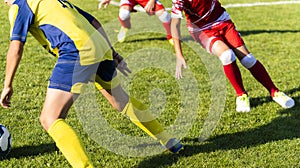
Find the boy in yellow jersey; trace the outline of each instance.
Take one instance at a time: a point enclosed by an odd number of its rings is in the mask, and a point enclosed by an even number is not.
[[[115,108],[128,116],[130,120],[158,141],[174,154],[182,148],[182,144],[176,139],[167,134],[158,122],[144,107],[141,103],[127,95],[119,84],[115,82],[110,83],[116,76],[116,63],[120,65],[121,72],[126,72],[127,68],[126,63],[122,62],[122,57],[118,55],[110,44],[101,25],[94,17],[65,0],[4,0],[4,2],[10,6],[9,16],[11,27],[10,45],[7,54],[4,87],[1,94],[0,103],[3,108],[9,108],[12,102],[10,102],[13,92],[13,80],[21,59],[28,32],[30,32],[42,46],[57,57],[58,59],[51,75],[44,103],[40,117],[40,121],[42,126],[53,139],[60,150],[73,167],[93,167],[92,163],[81,144],[80,140],[75,131],[65,121],[68,112],[73,103],[79,95],[83,84],[90,82],[95,82],[97,87],[105,96]]]

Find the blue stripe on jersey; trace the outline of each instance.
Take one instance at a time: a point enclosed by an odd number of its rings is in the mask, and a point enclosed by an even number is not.
[[[34,15],[29,6],[25,0],[17,0],[13,3],[16,4],[19,6],[19,12],[14,22],[14,26],[12,32],[12,34],[10,40],[19,40],[25,43],[28,31],[30,25],[33,24],[34,19]]]
[[[43,32],[50,43],[52,48],[58,48],[59,53],[59,57],[63,57],[61,59],[75,60],[78,58],[79,54],[79,52],[74,43],[73,40],[71,40],[69,36],[68,36],[58,28],[51,25],[44,25],[40,26],[40,28]]]

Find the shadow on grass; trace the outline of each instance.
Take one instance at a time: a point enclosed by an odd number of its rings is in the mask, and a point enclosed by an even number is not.
[[[269,103],[274,101],[272,100],[271,96],[266,96],[264,97],[251,97],[251,106],[252,108],[257,107],[265,103]],[[295,93],[296,92],[300,92],[300,87],[296,88],[294,88],[290,90],[281,90],[288,95],[291,95]],[[292,97],[296,100],[294,101],[297,101],[299,98]]]
[[[246,31],[239,31],[239,33],[243,36],[245,36],[255,34],[270,33],[299,33],[300,31],[300,30],[250,30]]]
[[[126,42],[131,43],[141,42],[146,41],[146,42],[149,41],[153,41],[157,40],[162,41],[166,41],[166,38],[164,37],[152,37],[148,38],[150,37],[144,37],[146,38],[132,39],[126,39]]]
[[[41,154],[50,153],[55,151],[59,151],[58,150],[55,144],[55,143],[51,143],[47,144],[43,144],[36,146],[26,146],[18,147],[14,148],[14,146],[6,158],[2,159],[5,160],[5,159],[9,160],[10,158],[14,158],[18,159],[23,157],[32,156],[36,156]]]
[[[235,133],[218,135],[210,138],[204,142],[199,142],[197,137],[193,139],[187,138],[183,139],[181,142],[191,144],[193,145],[185,145],[184,150],[179,154],[170,154],[172,153],[158,155],[145,160],[139,164],[138,168],[155,167],[160,167],[169,166],[174,164],[178,161],[180,157],[187,157],[195,155],[199,153],[208,153],[219,150],[228,150],[244,148],[248,148],[256,146],[270,142],[288,139],[300,138],[300,104],[296,101],[295,107],[291,109],[283,109],[278,112],[281,116],[276,118],[271,122],[267,124],[261,126]],[[291,94],[295,92],[299,92],[300,88],[296,88],[285,92]],[[300,97],[292,97],[296,100],[300,100]]]

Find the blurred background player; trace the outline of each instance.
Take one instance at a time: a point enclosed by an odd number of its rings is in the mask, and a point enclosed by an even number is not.
[[[250,112],[250,102],[248,94],[243,85],[241,74],[236,62],[236,57],[238,58],[242,65],[250,71],[254,78],[262,84],[269,92],[273,100],[284,108],[290,108],[294,106],[294,100],[279,90],[274,84],[263,65],[255,58],[253,54],[249,52],[245,45],[243,40],[236,28],[229,15],[221,5],[218,0],[195,0],[191,1],[187,0],[173,0],[171,17],[172,17],[171,29],[173,38],[177,61],[176,68],[176,76],[178,79],[182,78],[182,67],[186,68],[187,65],[183,56],[180,40],[180,24],[183,17],[182,13],[184,11],[187,22],[186,26],[192,37],[204,48],[210,53],[217,56],[222,63],[225,74],[235,90],[237,96],[236,101],[236,111],[241,112]]]
[[[131,12],[135,11],[134,6],[138,5],[142,6],[148,15],[150,16],[155,14],[159,19],[162,23],[166,31],[167,37],[166,37],[168,41],[171,45],[173,45],[172,36],[171,37],[170,26],[171,19],[170,15],[165,9],[162,3],[158,0],[121,0],[120,5],[119,14],[118,18],[120,22],[121,26],[121,28],[119,32],[117,37],[119,42],[124,42],[126,38],[127,31],[131,28],[130,15]],[[103,6],[107,7],[111,0],[101,0],[99,3],[98,7],[100,10]]]
[[[60,150],[73,167],[93,167],[92,163],[81,143],[79,138],[74,130],[65,120],[68,112],[73,103],[81,92],[81,89],[84,83],[95,81],[97,87],[113,105],[117,109],[130,118],[131,121],[157,140],[169,150],[174,153],[181,149],[182,145],[179,140],[171,137],[151,114],[146,110],[144,105],[126,94],[118,82],[111,82],[112,78],[116,78],[116,62],[119,66],[119,69],[127,71],[126,63],[122,61],[122,57],[116,53],[110,44],[101,25],[94,17],[65,0],[24,0],[20,1],[10,0],[3,1],[10,6],[9,16],[11,27],[10,43],[6,58],[6,65],[4,85],[1,95],[0,103],[3,108],[9,108],[11,105],[11,100],[13,93],[13,80],[23,54],[24,47],[27,37],[29,31],[43,47],[58,58],[57,62],[52,72],[40,118],[41,125],[53,139]]]

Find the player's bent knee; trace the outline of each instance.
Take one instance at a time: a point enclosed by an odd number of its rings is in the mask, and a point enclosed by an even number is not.
[[[229,50],[224,51],[219,58],[223,65],[227,65],[230,64],[236,60],[236,58],[234,53],[231,49],[227,49]]]
[[[248,69],[252,67],[253,67],[257,60],[256,59],[250,52],[248,55],[247,55],[240,61],[243,66]]]
[[[48,130],[54,122],[58,119],[57,117],[53,117],[48,115],[44,115],[48,113],[42,112],[39,119],[42,126],[47,132]]]
[[[171,18],[170,14],[166,11],[164,9],[161,14],[162,15],[157,14],[160,15],[158,17],[161,22],[165,23],[166,22],[170,22]]]
[[[48,130],[54,121],[52,122],[50,122],[48,118],[42,115],[41,115],[39,119],[40,119],[40,122],[43,128],[47,131],[48,131]]]
[[[125,9],[120,8],[119,13],[119,19],[122,20],[126,20],[130,18],[130,11]]]

